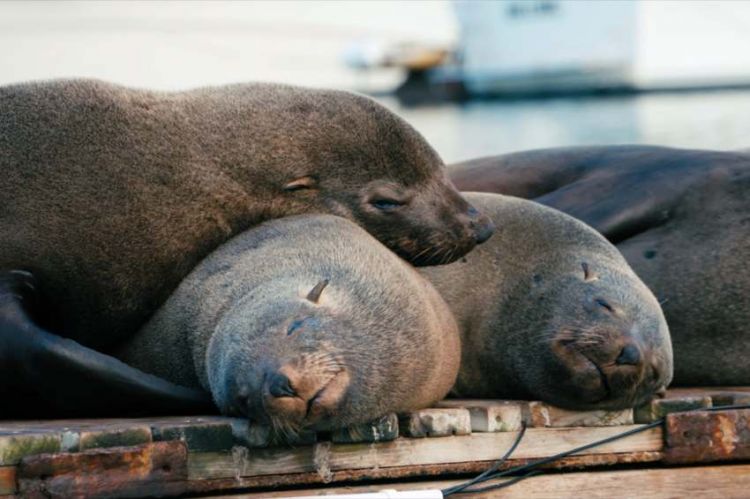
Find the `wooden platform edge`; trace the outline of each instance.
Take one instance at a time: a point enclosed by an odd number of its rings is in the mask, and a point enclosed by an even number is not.
[[[651,499],[669,499],[677,497],[719,497],[728,499],[746,498],[750,489],[750,464],[736,464],[732,465],[668,468],[578,472],[537,476],[527,479],[499,492],[456,496],[481,499],[501,496],[506,499],[560,499],[585,497],[589,499],[628,499],[641,496]],[[332,494],[350,494],[374,492],[386,489],[397,490],[417,490],[442,489],[462,483],[462,479],[433,481],[403,482],[326,488],[324,492]],[[283,491],[267,491],[227,496],[207,496],[213,499],[275,499],[308,496],[320,496],[323,490],[318,487]]]
[[[231,434],[225,424],[209,424],[201,420],[200,432],[189,433],[179,426],[180,440],[148,441],[134,445],[90,449],[83,446],[74,452],[54,452],[24,456],[16,464],[0,466],[0,496],[18,494],[28,497],[97,497],[153,495],[168,496],[248,489],[273,488],[374,480],[388,480],[471,474],[482,472],[511,447],[518,432],[474,433],[468,435],[425,438],[398,438],[392,441],[368,443],[345,443],[323,442],[295,448],[254,448],[214,446]],[[750,409],[725,409],[667,414],[665,424],[549,464],[548,469],[569,470],[635,465],[662,466],[750,460]],[[630,430],[645,427],[641,425],[530,428],[505,467],[523,464]],[[110,443],[111,430],[103,433],[92,430],[89,434]],[[131,434],[124,442],[134,440]]]

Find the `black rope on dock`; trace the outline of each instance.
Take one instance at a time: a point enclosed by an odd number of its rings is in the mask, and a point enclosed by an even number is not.
[[[510,468],[501,472],[496,472],[502,464],[509,459],[520,443],[525,433],[526,428],[525,424],[510,449],[490,468],[476,477],[468,481],[442,490],[444,498],[461,492],[466,494],[486,492],[511,486],[525,479],[542,473],[539,467],[559,460],[574,454],[634,435],[662,425],[666,418],[661,418],[656,421],[588,444],[522,465]],[[675,413],[694,412],[712,412],[726,410],[750,409],[750,405],[732,405],[693,409],[683,411],[675,411]],[[496,479],[527,472],[501,483],[473,489],[468,488],[474,485]]]

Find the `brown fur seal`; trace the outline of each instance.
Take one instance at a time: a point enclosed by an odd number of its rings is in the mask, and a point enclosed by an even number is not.
[[[662,305],[672,336],[675,364],[674,385],[746,385],[750,383],[750,337],[747,326],[750,322],[750,268],[746,261],[750,251],[750,156],[749,152],[693,150],[645,146],[606,146],[552,149],[523,152],[472,161],[456,167],[451,175],[459,188],[503,193],[526,197],[569,213],[597,229],[618,247],[634,270],[653,291]]]
[[[424,407],[442,398],[451,388],[459,367],[460,345],[456,324],[441,296],[416,271],[351,222],[325,214],[276,219],[239,235],[208,256],[188,276],[137,336],[117,355],[131,365],[181,385],[209,390],[222,413],[273,423],[278,430],[309,428],[324,430],[370,420],[388,413]]]
[[[668,329],[659,305],[651,292],[636,276],[616,249],[595,231],[570,216],[526,200],[491,194],[468,193],[467,199],[492,218],[503,221],[503,228],[487,243],[454,264],[422,270],[450,305],[462,335],[462,364],[453,394],[464,397],[540,399],[563,407],[577,409],[633,407],[668,385],[672,376],[672,354]]]
[[[332,213],[354,221],[399,255],[418,265],[443,263],[458,258],[491,235],[489,220],[470,207],[452,186],[436,153],[413,128],[371,99],[351,93],[266,84],[243,84],[172,93],[135,90],[97,81],[72,80],[0,86],[0,272],[5,272],[0,288],[12,310],[0,315],[0,378],[68,380],[45,388],[82,412],[116,406],[79,389],[81,379],[101,383],[101,393],[122,402],[140,391],[163,395],[163,386],[121,364],[112,364],[95,350],[106,353],[139,329],[191,269],[208,253],[241,231],[267,220],[302,213]],[[37,304],[32,319],[17,298],[16,288]],[[47,332],[52,330],[85,346],[59,341]],[[47,360],[36,363],[22,352],[33,352]],[[127,395],[114,393],[127,384]],[[0,393],[10,390],[0,382]],[[151,397],[157,405],[163,396]]]
[[[417,264],[438,263],[459,257],[490,235],[489,223],[469,207],[452,186],[436,153],[413,128],[372,100],[352,93],[263,84],[246,84],[173,93],[134,90],[97,81],[58,81],[0,87],[0,170],[5,178],[0,187],[0,269],[24,269],[35,275],[39,290],[58,313],[49,319],[56,330],[89,346],[109,345],[135,331],[204,255],[239,232],[268,219],[303,213],[333,213],[355,221],[394,251]]]

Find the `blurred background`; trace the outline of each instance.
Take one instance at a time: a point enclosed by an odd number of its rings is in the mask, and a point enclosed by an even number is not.
[[[750,1],[699,1],[516,0],[378,1],[276,1],[232,2],[168,1],[0,2],[0,84],[61,77],[95,77],[132,86],[171,90],[244,81],[274,81],[309,86],[342,88],[370,94],[414,124],[448,162],[523,149],[584,144],[644,143],[688,147],[727,149],[750,148]]]

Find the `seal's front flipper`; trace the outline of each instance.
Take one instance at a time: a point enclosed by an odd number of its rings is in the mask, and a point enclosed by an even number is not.
[[[578,180],[599,163],[599,158],[602,153],[600,148],[570,147],[524,151],[476,159],[456,164],[450,165],[449,172],[451,179],[459,191],[489,192],[531,199],[547,194]]]
[[[705,176],[711,153],[649,146],[604,146],[549,149],[515,153],[472,161],[456,166],[451,176],[459,190],[474,190],[518,196],[533,200],[560,210],[585,222],[616,243],[669,221],[681,199],[695,190]]]
[[[114,358],[43,330],[34,323],[29,314],[33,307],[35,293],[33,275],[20,271],[0,271],[0,401],[0,418],[21,417],[45,418],[83,416],[116,416],[131,415],[216,413],[216,409],[207,393],[177,385],[135,369]]]

